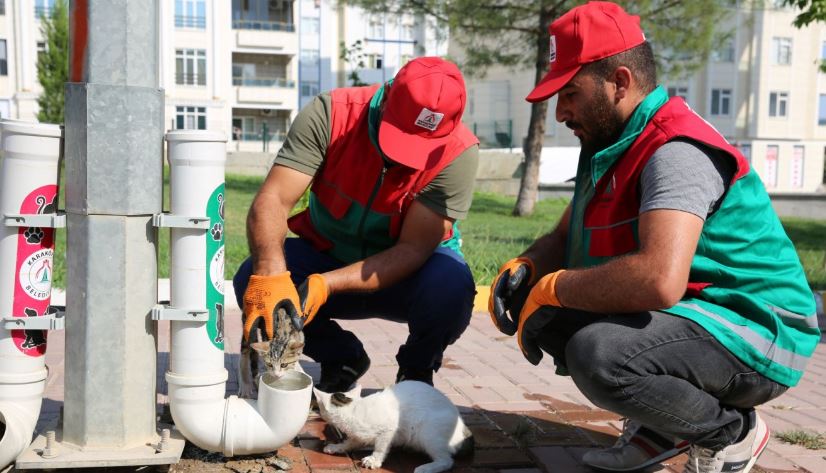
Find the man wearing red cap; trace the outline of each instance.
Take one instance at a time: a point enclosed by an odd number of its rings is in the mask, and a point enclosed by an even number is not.
[[[575,8],[552,23],[550,70],[526,99],[537,102],[557,95],[556,118],[573,130],[581,145],[574,197],[555,229],[502,267],[493,284],[489,308],[493,322],[503,333],[516,334],[523,356],[537,365],[545,352],[552,356],[559,374],[567,374],[593,403],[627,418],[622,435],[613,448],[586,453],[583,462],[608,471],[630,471],[650,466],[690,447],[686,472],[749,471],[766,445],[770,432],[753,407],[775,398],[797,383],[820,338],[813,298],[796,253],[771,206],[762,183],[745,158],[680,98],[669,99],[663,88],[657,86],[655,60],[637,18],[611,2],[591,2]]]
[[[399,368],[396,380],[413,379],[432,384],[433,372],[440,367],[443,350],[458,338],[469,323],[475,291],[472,275],[460,252],[460,237],[454,221],[465,217],[470,206],[478,159],[478,139],[460,122],[467,97],[462,76],[456,65],[432,56],[409,61],[388,84],[338,89],[320,95],[299,113],[248,213],[247,227],[251,258],[244,262],[233,279],[237,298],[244,311],[244,338],[259,326],[271,340],[273,333],[273,311],[285,307],[305,333],[305,353],[322,365],[318,389],[330,392],[345,391],[369,369],[370,361],[358,337],[343,329],[333,320],[377,317],[407,323],[411,333],[396,355]],[[293,216],[288,216],[309,185],[309,208]],[[284,240],[288,229],[299,237]]]

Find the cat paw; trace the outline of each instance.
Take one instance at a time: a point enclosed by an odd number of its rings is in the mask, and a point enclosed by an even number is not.
[[[369,469],[377,469],[381,467],[382,461],[371,455],[364,458],[361,461],[362,466]]]
[[[336,444],[329,444],[323,447],[323,453],[332,454],[345,453],[346,449],[342,443]]]

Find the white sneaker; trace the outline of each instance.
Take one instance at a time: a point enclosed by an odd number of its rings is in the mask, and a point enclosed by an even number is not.
[[[745,438],[738,443],[730,445],[719,451],[714,451],[694,445],[691,446],[688,460],[685,466],[684,473],[716,473],[727,472],[746,473],[751,470],[756,461],[765,448],[770,438],[769,428],[756,412],[752,411],[749,417],[750,428]]]
[[[688,449],[689,442],[657,432],[643,426],[638,422],[626,419],[623,426],[623,432],[615,444],[610,448],[585,452],[582,461],[586,464],[597,469],[622,472],[643,469],[677,455]]]

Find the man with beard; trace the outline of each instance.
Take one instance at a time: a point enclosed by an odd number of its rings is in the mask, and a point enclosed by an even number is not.
[[[655,59],[636,18],[610,2],[591,2],[568,12],[550,25],[551,43],[550,71],[526,99],[535,103],[557,94],[556,119],[571,128],[582,144],[574,197],[555,229],[535,242],[522,255],[505,263],[493,283],[489,307],[494,324],[506,334],[516,334],[522,354],[537,365],[545,352],[552,356],[559,374],[568,374],[592,403],[626,417],[623,434],[612,448],[586,453],[584,463],[609,471],[631,471],[649,466],[689,449],[687,472],[749,471],[769,440],[769,430],[754,409],[796,385],[820,338],[813,297],[796,253],[771,206],[762,183],[741,153],[679,98],[671,98],[656,84]]]

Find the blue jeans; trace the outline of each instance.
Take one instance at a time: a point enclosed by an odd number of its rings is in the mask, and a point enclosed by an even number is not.
[[[618,315],[603,315],[571,310],[546,307],[543,311],[553,320],[538,339],[540,347],[553,356],[556,363],[567,369],[576,385],[588,399],[598,406],[639,422],[652,429],[679,437],[706,448],[717,450],[735,442],[747,424],[747,416],[753,407],[775,398],[788,389],[755,371],[737,358],[704,329],[689,319],[658,311]]]
[[[362,342],[351,332],[345,330],[332,319],[354,319],[377,318],[406,323],[410,333],[405,343],[399,348],[396,359],[401,370],[439,370],[444,350],[458,339],[469,323],[472,312],[475,286],[469,267],[459,255],[450,249],[439,247],[419,270],[395,285],[373,293],[333,294],[322,307],[312,322],[305,327],[305,354],[320,363],[345,363],[357,360],[365,354]],[[298,286],[311,274],[334,270],[346,265],[326,254],[320,253],[304,240],[297,238],[287,238],[284,247],[287,265],[294,283]],[[252,272],[252,261],[248,258],[239,268],[233,279],[234,288],[239,307],[243,307],[243,296]]]

